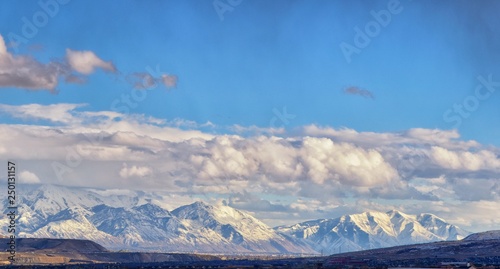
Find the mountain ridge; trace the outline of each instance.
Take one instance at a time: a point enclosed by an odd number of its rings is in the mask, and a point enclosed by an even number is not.
[[[312,220],[288,226],[280,226],[273,228],[278,232],[286,234],[293,237],[303,239],[307,242],[317,251],[326,254],[330,254],[371,249],[410,244],[462,239],[470,233],[446,222],[442,219],[432,214],[425,213],[416,215],[411,215],[395,210],[384,212],[366,212],[342,216],[337,218],[327,219]]]
[[[316,253],[310,246],[277,233],[273,229],[247,213],[222,204],[213,206],[203,202],[197,202],[179,207],[175,210],[171,211],[159,206],[160,202],[153,199],[153,195],[139,194],[135,195],[114,195],[104,196],[94,191],[86,189],[43,185],[25,192],[20,196],[18,225],[20,229],[19,236],[30,238],[55,238],[86,239],[94,241],[112,250],[127,249],[131,250],[177,252],[222,253]]]
[[[20,197],[20,213],[18,221],[22,237],[89,239],[111,249],[123,249],[153,251],[220,253],[307,253],[311,254],[343,252],[404,244],[456,239],[466,235],[464,231],[457,227],[432,214],[409,215],[399,211],[377,212],[369,212],[347,215],[332,219],[313,220],[288,226],[270,227],[248,213],[228,206],[224,203],[213,205],[200,201],[178,207],[170,211],[164,208],[159,200],[154,200],[157,196],[144,193],[121,192],[105,195],[100,191],[78,188],[43,185],[39,187],[32,187]]]

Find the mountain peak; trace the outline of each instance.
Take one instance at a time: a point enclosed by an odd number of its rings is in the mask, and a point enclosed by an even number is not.
[[[411,218],[412,216],[398,210],[389,210],[391,211],[387,211],[386,214],[390,216],[388,217],[395,218],[393,217],[400,218]]]
[[[422,213],[417,215],[417,217],[420,219],[437,220],[444,222],[446,222],[445,220],[433,214],[429,213]]]
[[[401,214],[401,212],[397,210],[393,209],[394,210],[390,210],[385,213],[389,215]]]
[[[201,201],[196,201],[192,204],[194,204],[205,207],[212,207],[213,205],[204,201],[199,200]]]
[[[207,203],[203,201],[196,201],[193,203],[186,206],[200,208],[210,209],[213,209],[213,206],[212,205]]]

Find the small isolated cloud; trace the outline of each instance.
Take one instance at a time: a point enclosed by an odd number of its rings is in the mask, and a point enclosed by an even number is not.
[[[164,85],[168,88],[175,88],[177,85],[178,80],[177,76],[174,75],[164,74],[161,77],[161,79]]]
[[[122,168],[119,173],[120,177],[124,178],[139,177],[145,177],[152,174],[152,172],[151,168],[144,166],[138,166],[134,165],[130,167],[126,164],[123,164]]]
[[[344,93],[346,94],[353,95],[358,95],[364,97],[373,99],[375,98],[372,92],[369,91],[355,86],[351,86],[344,89]]]
[[[157,86],[157,79],[154,78],[151,74],[147,73],[140,72],[136,72],[128,76],[127,79],[133,86],[136,89],[147,89],[152,88]]]
[[[106,71],[112,72],[116,72],[117,70],[113,63],[104,61],[97,56],[91,51],[74,51],[70,49],[66,49],[66,58],[68,63],[71,68],[79,73],[83,74],[88,75],[94,72],[96,68],[100,68]]]
[[[41,183],[41,182],[38,176],[35,174],[29,171],[23,170],[25,171],[20,172],[19,177],[19,181],[24,184],[36,184]]]
[[[160,83],[164,85],[167,89],[177,87],[178,78],[176,75],[162,74],[159,77],[155,77],[149,73],[141,72],[137,72],[128,76],[127,79],[131,85],[132,84],[135,89],[148,89],[157,87]]]

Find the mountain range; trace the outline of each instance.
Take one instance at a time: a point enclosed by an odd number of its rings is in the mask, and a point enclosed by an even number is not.
[[[157,194],[149,194],[141,192],[122,194],[105,194],[99,191],[89,189],[48,185],[30,186],[19,196],[18,237],[84,239],[91,240],[113,250],[127,249],[132,250],[174,252],[240,254],[320,254],[327,254],[408,244],[461,239],[470,234],[469,233],[431,214],[409,215],[397,211],[381,212],[367,212],[359,214],[347,215],[331,219],[313,220],[293,225],[271,228],[248,213],[231,207],[223,203],[212,205],[202,202],[185,205],[171,211],[164,208]],[[5,235],[6,219],[1,219],[0,224]]]
[[[366,212],[358,214],[347,215],[332,219],[313,220],[289,226],[284,226],[276,227],[275,230],[280,233],[289,235],[295,238],[303,239],[311,245],[315,250],[324,254],[330,254],[403,245],[440,241],[457,240],[461,240],[470,233],[454,225],[448,223],[435,215],[429,214],[410,215],[397,211],[392,210],[388,212]]]

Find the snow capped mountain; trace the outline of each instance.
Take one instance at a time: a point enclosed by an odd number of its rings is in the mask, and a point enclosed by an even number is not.
[[[281,233],[289,235],[299,239],[303,239],[319,252],[329,254],[409,244],[421,243],[446,240],[455,240],[464,238],[468,233],[453,225],[447,223],[443,220],[431,214],[408,215],[398,211],[390,211],[385,213],[379,212],[367,212],[359,214],[347,215],[338,218],[309,221],[289,226],[284,226],[276,227],[275,230]]]
[[[417,217],[417,221],[427,230],[434,234],[438,235],[441,240],[459,240],[464,239],[464,237],[470,234],[470,233],[446,222],[446,221],[434,215],[430,214],[419,214]]]
[[[18,221],[20,237],[31,237],[85,239],[95,241],[110,249],[127,249],[152,250],[176,252],[237,253],[315,253],[310,246],[295,239],[280,234],[247,213],[237,210],[226,205],[210,205],[200,202],[180,207],[171,212],[161,207],[155,196],[142,193],[102,195],[98,191],[85,189],[54,186],[42,186],[35,188],[28,186],[29,190],[23,190],[19,204],[19,216]],[[1,227],[7,227],[4,220],[0,220]]]
[[[223,204],[215,205],[209,205],[202,202],[197,202],[190,205],[182,206],[171,213],[179,218],[187,226],[206,234],[214,233],[223,238],[218,238],[219,243],[226,241],[243,248],[247,252],[254,252],[261,253],[265,252],[282,253],[313,253],[314,251],[306,245],[301,243],[296,243],[294,239],[290,239],[277,233],[265,224],[248,214]],[[212,239],[212,244],[218,242]]]

